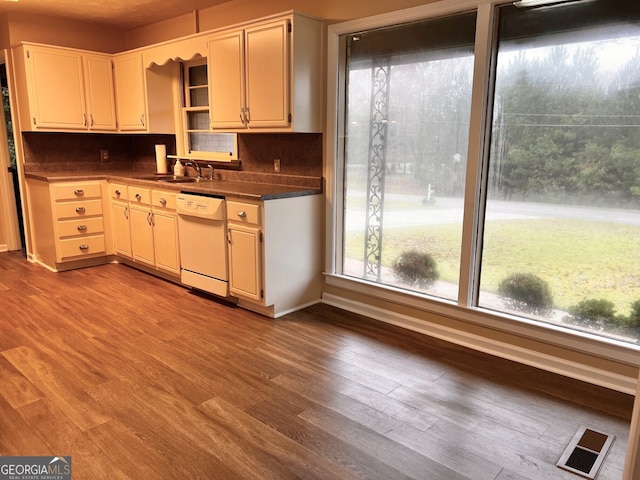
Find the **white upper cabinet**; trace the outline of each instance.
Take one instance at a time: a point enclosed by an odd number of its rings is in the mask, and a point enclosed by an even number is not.
[[[18,88],[18,105],[22,131],[59,130],[82,131],[95,130],[112,131],[116,130],[115,117],[115,108],[111,56],[65,48],[30,44],[23,44],[14,48],[14,58]]]
[[[114,56],[115,87],[117,104],[118,126],[121,131],[146,131],[148,127],[147,122],[148,118],[145,79],[142,57],[140,52],[128,54],[118,55]]]
[[[143,50],[114,55],[114,76],[118,124],[118,130],[122,132],[129,132],[171,134],[175,134],[175,112],[179,109],[180,97],[180,68],[178,62],[169,62],[165,65],[145,65],[143,58]]]
[[[245,105],[244,66],[244,31],[241,30],[222,34],[210,38],[209,45],[208,67],[209,77],[209,100],[211,129],[245,129],[244,112]]]
[[[289,15],[248,25],[241,29],[219,32],[208,37],[208,63],[211,129],[218,130],[244,131],[248,130],[271,131],[322,132],[322,23],[314,19],[297,14]]]
[[[207,60],[210,126],[206,127],[207,132],[323,132],[323,22],[301,14],[290,12],[235,26],[114,55],[29,43],[24,43],[13,48],[20,126],[21,131],[81,131],[174,134],[182,129],[183,92],[181,78],[181,62],[206,54]]]
[[[103,130],[112,131],[117,128],[116,119],[115,101],[113,75],[113,63],[110,55],[92,54],[83,55],[84,76],[89,129],[94,130]]]

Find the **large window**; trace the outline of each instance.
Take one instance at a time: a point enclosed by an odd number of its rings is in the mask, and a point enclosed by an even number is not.
[[[347,36],[347,86],[345,174],[345,204],[343,274],[451,299],[456,299],[460,266],[463,202],[473,65],[473,46],[476,14],[466,14],[449,18],[366,32]]]
[[[640,336],[640,219],[640,24],[629,15],[631,2],[597,1],[534,9],[503,7],[501,11],[484,234],[480,302],[481,306],[581,329],[612,334],[633,341]]]
[[[413,294],[458,301],[460,307],[483,310],[512,320],[520,319],[635,343],[640,339],[640,12],[634,0],[590,0],[535,7],[510,4],[494,8],[494,49],[480,59],[474,54],[475,14],[468,13],[343,35],[344,66],[344,174],[342,231],[337,273]],[[483,125],[470,124],[470,108],[487,98]],[[486,62],[489,80],[474,78],[474,62]]]

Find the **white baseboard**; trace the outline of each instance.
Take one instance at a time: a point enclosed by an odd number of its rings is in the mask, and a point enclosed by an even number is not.
[[[477,335],[433,323],[331,294],[324,293],[322,299],[323,303],[330,305],[380,321],[391,324],[443,340],[502,358],[507,359],[596,385],[633,395],[636,393],[637,378],[620,375],[590,366],[566,360],[539,352],[508,344],[490,338]]]

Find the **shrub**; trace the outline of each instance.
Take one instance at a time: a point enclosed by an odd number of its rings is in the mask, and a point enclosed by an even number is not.
[[[627,320],[627,327],[634,330],[640,330],[640,300],[637,300],[631,304],[631,312]]]
[[[601,328],[611,327],[620,323],[615,314],[615,306],[613,302],[603,299],[586,299],[567,309],[570,316],[566,320],[574,324],[594,328]]]
[[[536,275],[531,273],[514,273],[501,280],[498,287],[498,292],[504,299],[506,305],[511,308],[522,311],[542,315],[550,315],[553,304],[552,294],[548,283]]]
[[[432,285],[439,277],[436,262],[430,253],[421,252],[413,249],[402,252],[394,261],[392,267],[396,278],[400,280],[407,286],[417,286],[422,288],[426,288]]]

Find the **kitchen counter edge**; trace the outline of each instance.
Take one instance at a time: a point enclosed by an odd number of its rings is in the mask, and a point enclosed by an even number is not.
[[[246,181],[217,179],[213,180],[202,180],[198,182],[180,183],[173,183],[156,180],[149,180],[141,178],[135,178],[144,176],[149,177],[153,175],[142,172],[63,172],[59,173],[45,172],[26,172],[24,177],[51,183],[78,181],[105,180],[116,183],[126,183],[132,185],[137,185],[166,190],[174,190],[179,192],[240,198],[255,200],[269,200],[301,196],[321,194],[323,188],[318,188]]]

